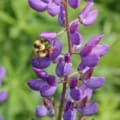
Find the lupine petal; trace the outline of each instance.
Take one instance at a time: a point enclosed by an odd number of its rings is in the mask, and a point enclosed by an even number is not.
[[[89,2],[81,12],[79,16],[80,18],[80,20],[84,18],[90,11],[93,7],[94,6],[94,2],[90,2],[90,4]]]
[[[99,34],[99,35],[92,37],[87,43],[80,53],[81,57],[86,56],[90,53],[95,46],[99,44],[99,42],[103,39],[104,35],[103,34]]]
[[[49,58],[47,57],[43,58],[34,58],[29,62],[33,65],[31,66],[34,67],[41,69],[47,68],[50,64],[51,62]]]
[[[73,33],[77,31],[78,31],[79,23],[78,21],[73,21],[71,25],[70,26],[70,32]]]
[[[56,39],[52,42],[53,49],[53,53],[49,55],[51,61],[52,60],[53,61],[61,54],[63,46],[61,42]]]
[[[51,39],[55,39],[57,36],[58,35],[54,32],[42,32],[42,34],[41,32],[39,36],[44,39],[47,40]]]
[[[81,19],[82,23],[86,26],[89,26],[93,24],[96,20],[98,15],[98,11],[96,10],[92,10],[94,11],[89,12],[85,18]]]
[[[60,10],[60,6],[54,3],[55,2],[50,2],[48,5],[48,12],[51,16],[55,16],[59,14]]]
[[[44,106],[37,106],[36,109],[36,116],[42,118],[40,117],[44,117],[47,116],[48,112],[47,108]]]
[[[3,120],[3,118],[4,117],[0,116],[0,120]]]
[[[70,38],[73,45],[79,45],[81,43],[82,39],[82,35],[78,32],[73,32],[75,33],[71,33]]]
[[[39,88],[40,82],[40,80],[30,80],[29,82],[28,80],[28,85],[31,89],[35,90],[39,90],[40,86]]]
[[[107,45],[96,45],[98,46],[94,47],[90,54],[94,54],[100,57],[104,56],[108,51],[109,50],[109,46]]]
[[[75,88],[78,84],[78,80],[80,80],[76,77],[72,78],[72,79],[70,83],[70,87],[71,89]]]
[[[101,77],[92,77],[89,79],[84,81],[84,82],[87,86],[88,88],[95,89],[99,88],[103,86],[105,82],[105,78]]]
[[[81,64],[85,65],[83,66],[94,67],[98,64],[99,60],[99,56],[94,55],[90,55],[82,58],[82,63]]]
[[[80,0],[68,0],[69,5],[73,8],[74,8],[74,9],[79,7],[80,3]]]
[[[74,109],[70,109],[72,110],[65,111],[63,117],[64,120],[76,120],[76,110]]]
[[[65,10],[63,5],[61,5],[60,8],[60,12],[58,16],[58,22],[61,26],[65,26]]]
[[[49,75],[46,79],[49,85],[52,86],[56,86],[58,82],[57,83],[57,78],[55,76],[51,75]]]
[[[1,87],[2,81],[4,78],[6,74],[6,72],[5,68],[1,67],[0,68],[0,85]]]
[[[47,8],[47,3],[46,3],[41,0],[29,0],[29,3],[30,7],[37,11],[41,12],[46,10]]]
[[[65,63],[63,71],[64,73],[63,74],[64,76],[68,76],[70,74],[72,70],[72,64],[70,63]]]
[[[91,103],[93,104],[89,104],[81,108],[80,107],[80,112],[81,114],[86,116],[90,116],[94,114],[98,111],[98,107],[97,103]]]
[[[73,99],[77,101],[80,100],[80,92],[79,88],[75,88],[71,89],[71,90],[70,94]]]
[[[56,91],[56,86],[52,86],[46,85],[40,88],[40,92],[41,96],[46,97],[52,96]]]

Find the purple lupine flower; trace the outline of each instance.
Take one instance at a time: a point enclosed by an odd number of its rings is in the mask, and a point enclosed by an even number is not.
[[[94,2],[88,2],[87,6],[82,10],[79,16],[79,19],[80,23],[84,25],[84,26],[88,26],[93,24],[96,20],[98,15],[98,10],[96,10],[90,11],[94,5]]]
[[[45,97],[52,96],[56,91],[57,85],[57,81],[56,77],[52,76],[53,75],[48,75],[45,79],[41,80],[32,80],[28,81],[28,86],[32,89],[38,91],[40,91],[41,96]]]
[[[68,59],[68,56],[69,56],[69,58],[71,57],[68,54],[65,55],[64,58],[60,58],[58,63],[56,67],[56,73],[60,77],[66,76],[70,74],[72,69],[72,65],[70,59]],[[66,59],[67,58],[67,59]],[[67,61],[68,60],[68,61]]]
[[[80,112],[81,114],[86,116],[90,116],[94,114],[98,111],[98,107],[97,103],[90,103],[92,104],[88,104],[80,108]]]
[[[8,92],[6,91],[0,91],[0,103],[2,103],[6,101],[8,97]]]
[[[48,108],[47,110],[46,106],[42,105],[44,106],[37,106],[36,109],[36,116],[41,118],[42,117],[49,115],[48,114]]]
[[[80,3],[80,0],[68,0],[69,5],[73,8],[75,9],[79,7]]]
[[[101,57],[107,53],[109,49],[109,46],[107,45],[100,45],[99,43],[102,39],[104,36],[103,34],[100,34],[96,36],[89,40],[83,49],[81,50],[80,55],[82,60],[81,64],[80,64],[78,69],[79,71],[83,71],[86,67],[90,68],[94,68],[99,62],[100,57]]]
[[[82,36],[80,32],[79,31],[79,25],[80,23],[84,25],[85,26],[89,26],[93,24],[96,20],[98,15],[98,10],[92,10],[94,4],[93,0],[84,0],[88,3],[80,13],[78,19],[75,20],[71,23],[67,23],[71,26],[69,26],[70,38],[70,45],[71,49],[70,53],[66,54],[62,53],[62,44],[57,38],[62,32],[58,33],[58,34],[54,32],[48,32],[40,33],[40,37],[41,43],[45,41],[45,47],[48,46],[47,49],[48,54],[45,57],[41,56],[37,58],[33,58],[31,61],[33,71],[34,71],[39,78],[38,80],[31,80],[28,82],[28,86],[32,89],[40,92],[40,95],[43,97],[44,105],[40,106],[37,106],[36,111],[36,116],[39,117],[49,116],[52,117],[55,115],[55,104],[52,100],[51,97],[56,91],[58,84],[58,83],[63,83],[67,85],[66,86],[65,90],[63,87],[63,90],[68,91],[64,94],[61,95],[65,97],[65,104],[61,107],[64,107],[64,111],[63,118],[65,120],[75,120],[76,118],[76,111],[79,110],[82,115],[85,116],[90,116],[94,114],[98,111],[98,107],[97,103],[89,103],[89,101],[92,97],[93,93],[94,90],[103,86],[105,81],[106,80],[102,77],[96,77],[92,76],[93,71],[96,66],[99,62],[100,58],[105,55],[108,51],[109,48],[108,45],[103,44],[99,44],[103,37],[103,34],[100,34],[90,39],[84,47],[82,45]],[[65,26],[66,19],[67,19],[65,15],[66,9],[66,4],[70,4],[68,5],[74,9],[78,8],[80,4],[80,0],[68,0],[68,2],[67,3],[60,0],[29,0],[29,3],[31,7],[37,11],[41,12],[47,10],[50,15],[54,16],[58,15],[58,23],[65,29],[62,31],[66,31],[67,29]],[[78,72],[80,73],[80,77],[78,78],[74,75],[70,74],[72,69],[72,67],[71,58],[73,53],[80,53],[81,61],[81,62],[78,68]],[[52,63],[57,64],[56,67],[56,73],[59,78],[55,76],[49,74],[44,70],[42,70],[46,68]],[[59,77],[64,77],[69,79],[68,81],[62,80],[58,82],[58,79],[63,79]],[[70,90],[66,90],[69,86]],[[64,100],[61,97],[60,100]]]

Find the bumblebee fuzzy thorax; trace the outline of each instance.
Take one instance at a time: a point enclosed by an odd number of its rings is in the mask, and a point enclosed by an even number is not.
[[[48,52],[52,50],[51,49],[49,46],[48,41],[36,40],[34,43],[34,51],[36,56],[39,57],[43,58],[44,57],[48,56],[50,52]]]

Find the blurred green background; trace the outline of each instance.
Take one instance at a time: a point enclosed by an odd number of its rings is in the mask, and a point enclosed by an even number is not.
[[[9,97],[6,103],[0,105],[0,114],[4,115],[4,120],[30,120],[34,116],[35,106],[41,103],[41,98],[38,93],[35,92],[28,88],[27,83],[28,80],[37,78],[32,71],[30,66],[29,61],[33,54],[32,49],[33,40],[39,39],[38,35],[40,32],[47,31],[57,31],[57,32],[61,30],[57,23],[57,18],[50,17],[47,13],[38,13],[29,8],[27,0],[0,0],[0,66],[5,66],[7,70],[7,75],[4,82],[2,89],[7,89],[9,92]],[[119,53],[120,47],[120,0],[96,0],[95,8],[99,9],[99,16],[96,23],[90,27],[86,27],[80,26],[80,30],[84,37],[84,41],[93,36],[101,32],[105,34],[105,38],[102,42],[110,45],[110,51],[106,56],[101,59],[100,63],[97,67],[94,74],[98,76],[106,76],[106,84],[102,89],[96,90],[94,97],[94,101],[97,101],[99,104],[99,112],[93,117],[87,119],[102,120],[120,120],[120,51]],[[75,18],[84,6],[86,2],[81,2],[81,7],[74,12],[71,8],[69,14],[71,20]],[[65,36],[61,34],[60,39],[66,47]],[[74,69],[79,63],[78,59],[74,59]],[[54,72],[52,66],[47,70]],[[47,117],[43,120],[49,120]],[[61,86],[57,93],[61,90]]]

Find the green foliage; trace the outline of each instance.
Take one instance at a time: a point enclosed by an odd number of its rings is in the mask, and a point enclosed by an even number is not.
[[[33,40],[38,39],[38,34],[43,31],[60,31],[61,29],[57,24],[57,18],[52,18],[46,13],[38,13],[29,8],[27,0],[1,0],[0,3],[0,49],[0,65],[5,66],[7,70],[7,75],[5,79],[4,84],[2,89],[7,89],[9,92],[9,96],[8,101],[4,104],[0,106],[0,114],[3,114],[5,120],[30,120],[34,115],[34,110],[36,105],[41,103],[41,98],[38,93],[36,93],[29,89],[26,82],[30,79],[35,79],[36,77],[32,71],[30,66],[29,61],[32,56],[32,46]],[[119,23],[120,17],[119,13],[120,9],[118,6],[120,2],[119,0],[111,0],[107,1],[103,0],[99,0],[95,7],[99,9],[100,13],[98,20],[94,25],[88,28],[81,26],[80,30],[84,37],[84,41],[97,34],[102,31],[105,35],[105,38],[102,43],[106,43],[110,45],[110,50],[107,56],[102,59],[94,74],[98,76],[102,75],[107,78],[106,82],[105,87],[97,91],[96,91],[95,95],[94,100],[98,101],[99,105],[99,113],[95,116],[94,120],[119,120],[120,108],[120,97],[119,92],[120,84],[119,80],[120,76],[120,56],[119,52],[120,48],[120,34],[119,36],[120,29],[120,25]],[[70,8],[70,17],[71,21],[79,12],[81,8],[74,13]],[[73,59],[73,64],[74,69],[79,63],[78,59]],[[61,35],[60,38],[66,47],[65,35]],[[47,71],[51,71],[55,66],[51,66]],[[81,3],[82,8],[86,3]],[[60,88],[57,93],[59,94]],[[50,120],[47,117],[46,120]],[[92,117],[87,119],[93,119]],[[54,70],[52,72],[54,75]],[[56,99],[57,101],[57,96]]]

